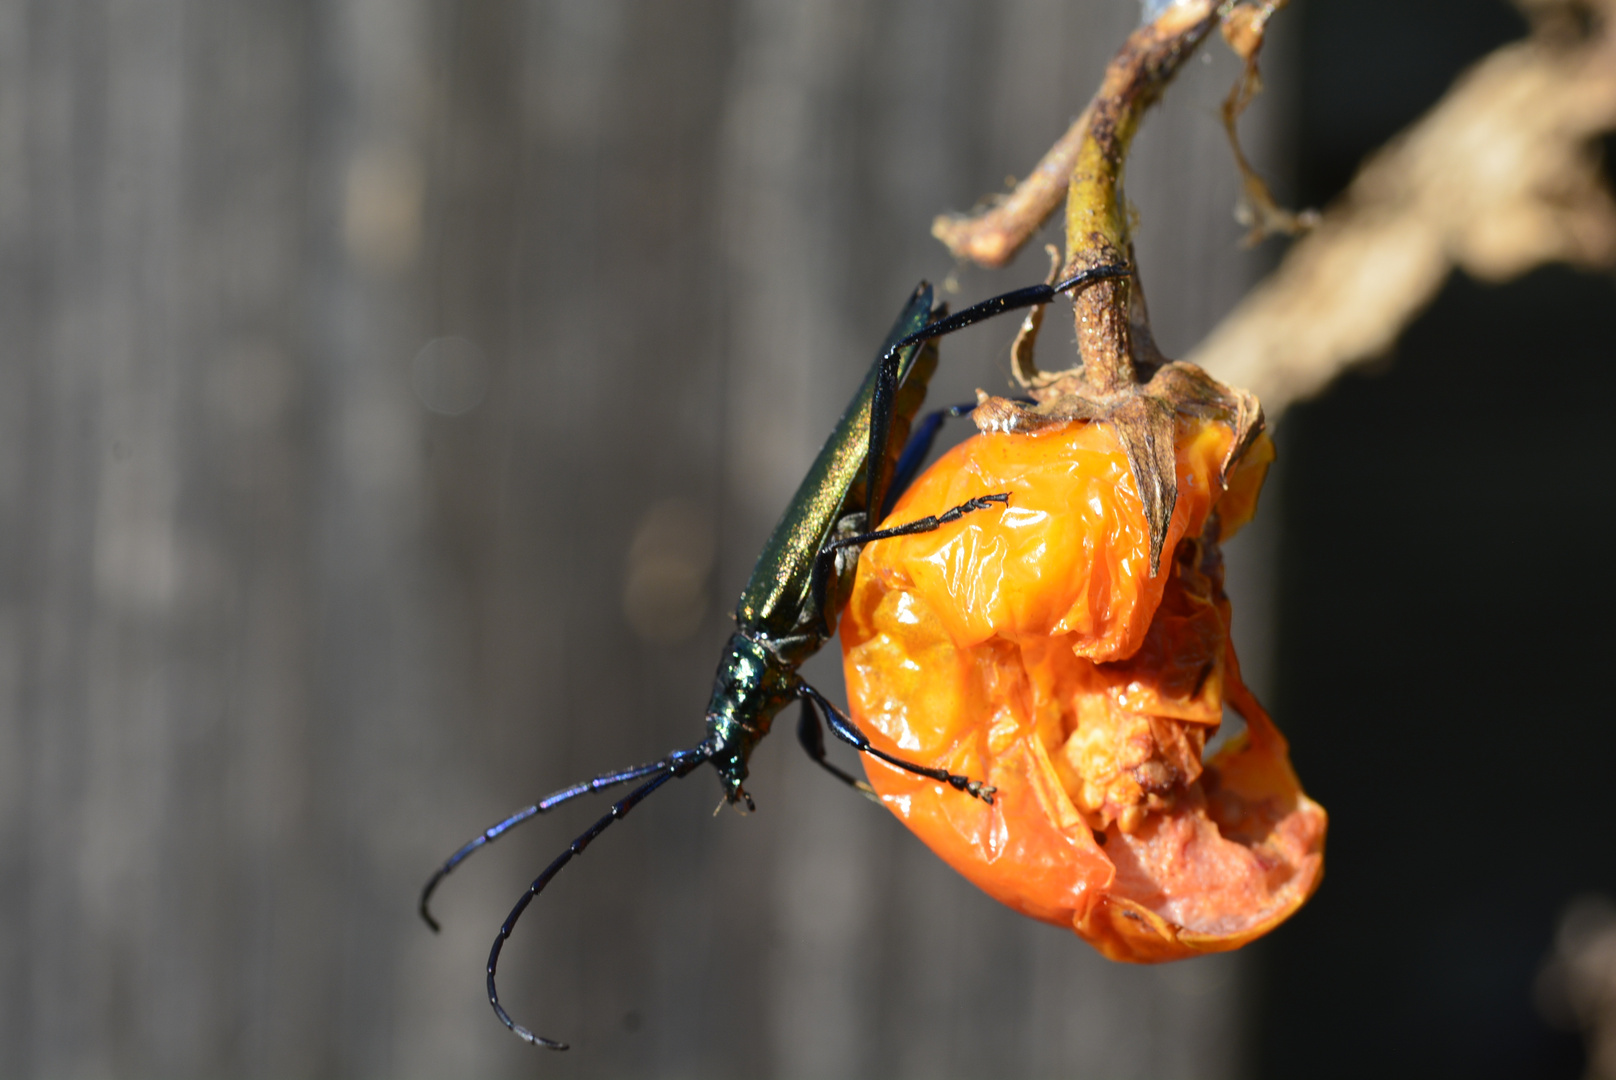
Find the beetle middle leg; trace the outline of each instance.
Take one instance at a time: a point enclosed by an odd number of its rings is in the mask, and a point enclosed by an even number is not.
[[[976,497],[949,509],[942,514],[929,516],[891,528],[843,536],[826,542],[817,555],[810,580],[810,590],[815,610],[825,613],[829,611],[828,596],[831,581],[842,573],[843,567],[838,564],[840,553],[874,541],[933,531],[958,520],[969,513],[987,509],[996,504],[1008,505],[1010,493],[995,493]],[[828,628],[835,626],[826,615],[822,615]]]
[[[859,751],[904,770],[950,786],[991,805],[997,787],[943,769],[921,765],[889,754],[872,745],[869,739],[852,720],[819,691],[807,683],[802,683],[800,692],[805,702],[811,702],[823,712],[833,734]]]
[[[827,632],[834,626],[827,607],[827,596],[831,582],[840,572],[839,553],[875,540],[930,531],[957,520],[967,513],[986,508],[995,502],[1006,503],[1010,495],[1004,493],[978,497],[944,512],[886,530],[868,533],[843,534],[827,541],[818,554],[810,577],[810,597],[815,610],[822,612]],[[940,428],[947,419],[968,416],[977,405],[970,403],[942,408],[927,414],[918,424],[897,460],[883,498],[881,518],[885,517],[895,502],[910,485],[930,452]]]
[[[838,550],[859,546],[879,540],[928,532],[958,520],[968,513],[988,509],[995,504],[1008,505],[1011,493],[995,493],[973,498],[951,508],[939,515],[930,515],[902,525],[838,539],[827,543],[820,553],[820,558],[833,557]]]

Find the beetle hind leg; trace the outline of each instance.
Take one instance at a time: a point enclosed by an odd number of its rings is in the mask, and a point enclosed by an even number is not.
[[[812,697],[805,694],[802,698],[802,711],[798,728],[799,742],[812,760],[837,779],[871,800],[879,803],[879,797],[871,786],[827,760],[823,730],[817,707]]]
[[[997,790],[995,786],[938,768],[917,764],[887,753],[872,745],[868,738],[851,719],[815,688],[803,682],[801,692],[805,702],[810,701],[823,712],[833,734],[859,751],[904,770],[944,784],[991,805]]]

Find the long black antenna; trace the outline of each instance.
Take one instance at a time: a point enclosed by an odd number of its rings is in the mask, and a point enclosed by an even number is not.
[[[574,856],[579,855],[610,825],[626,816],[637,805],[670,779],[681,778],[709,760],[713,752],[712,744],[705,742],[690,750],[676,752],[650,768],[661,771],[617,803],[587,830],[579,836],[533,881],[506,918],[492,946],[487,965],[487,987],[490,1003],[500,1021],[518,1037],[531,1044],[555,1050],[567,1050],[568,1044],[541,1036],[514,1021],[500,1002],[496,984],[497,963],[505,942],[510,936],[517,922],[532,901]]]
[[[498,839],[510,829],[577,797],[610,788],[672,766],[675,758],[669,757],[651,763],[607,773],[560,790],[531,805],[516,812],[482,832],[451,855],[426,883],[421,892],[418,907],[419,914],[435,934],[440,931],[440,925],[430,911],[430,900],[439,884],[463,861],[479,849]]]

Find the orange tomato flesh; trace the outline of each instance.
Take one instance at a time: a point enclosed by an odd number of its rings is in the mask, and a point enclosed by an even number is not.
[[[865,771],[884,804],[942,858],[989,894],[1026,915],[1072,928],[1111,959],[1152,962],[1235,948],[1276,926],[1306,900],[1320,880],[1326,815],[1300,791],[1283,738],[1242,683],[1230,641],[1218,543],[1250,518],[1273,449],[1262,435],[1224,486],[1218,475],[1233,433],[1217,421],[1179,418],[1176,435],[1178,492],[1159,574],[1151,577],[1147,523],[1124,454],[1108,424],[1077,422],[1049,434],[979,434],[943,456],[897,502],[887,527],[943,511],[976,496],[1009,491],[1009,506],[974,513],[940,530],[866,545],[841,631],[852,715],[878,748],[909,760],[985,780],[998,788],[991,805],[865,756]],[[1222,722],[1226,703],[1244,718],[1248,730],[1203,764],[1203,748]]]

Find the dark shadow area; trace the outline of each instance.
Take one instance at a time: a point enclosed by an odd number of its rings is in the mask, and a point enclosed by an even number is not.
[[[1616,588],[1600,561],[1616,517],[1606,493],[1616,460],[1607,404],[1616,388],[1616,311],[1610,279],[1551,269],[1499,288],[1455,277],[1385,362],[1339,382],[1323,400],[1292,410],[1280,433],[1285,479],[1278,706],[1305,786],[1332,814],[1326,883],[1306,910],[1256,950],[1262,969],[1260,1076],[1579,1077],[1584,1063],[1578,1037],[1549,1027],[1534,1005],[1533,986],[1563,907],[1577,892],[1616,892],[1616,818],[1607,766],[1616,753],[1606,674],[1615,637],[1608,614]],[[1455,73],[1523,29],[1506,4],[1308,1],[1302,12],[1306,28],[1300,172],[1305,200],[1318,204],[1338,194],[1363,155],[1431,105]]]
[[[1423,0],[1415,5],[1398,0],[1303,0],[1283,17],[1296,19],[1303,63],[1298,65],[1299,103],[1296,148],[1300,200],[1307,205],[1324,205],[1344,189],[1365,157],[1431,107],[1465,68],[1498,46],[1525,36],[1527,26],[1515,8],[1503,0]]]
[[[1608,361],[1616,324],[1608,281],[1547,271],[1502,290],[1456,279],[1407,337],[1386,374],[1349,377],[1326,398],[1287,419],[1280,699],[1298,770],[1332,816],[1327,884],[1293,924],[1264,945],[1263,1076],[1435,1075],[1476,1077],[1579,1076],[1580,1045],[1536,1016],[1531,986],[1561,908],[1578,891],[1616,891],[1616,811],[1609,802],[1607,764],[1616,752],[1605,681],[1614,634],[1606,614],[1616,594],[1597,557],[1616,515],[1588,486],[1616,466],[1603,409],[1616,380]],[[1519,381],[1538,373],[1562,390],[1526,392]]]

